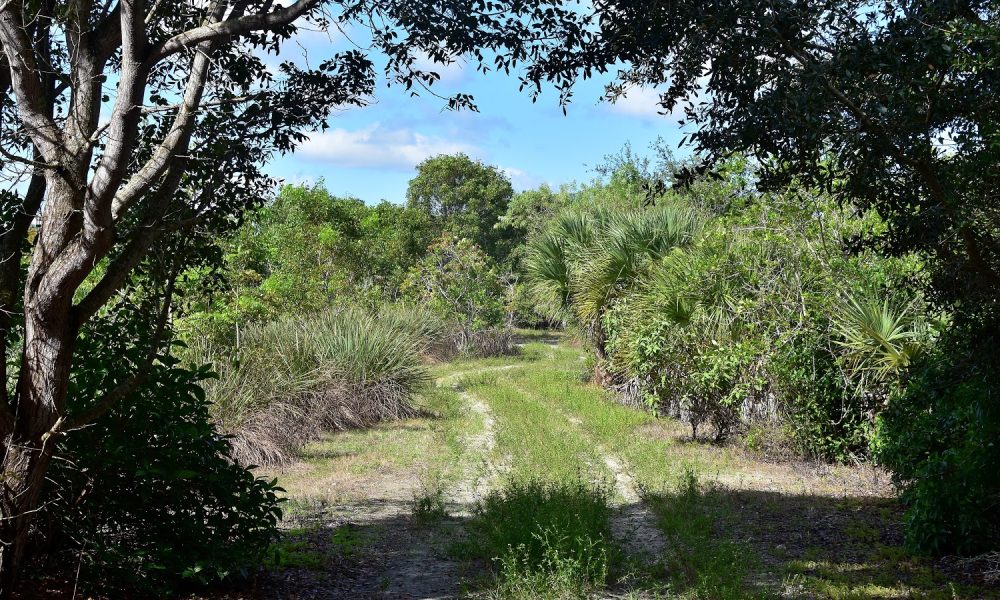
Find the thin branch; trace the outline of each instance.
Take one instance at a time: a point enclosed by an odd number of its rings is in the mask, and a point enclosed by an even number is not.
[[[0,156],[2,156],[8,160],[24,164],[32,167],[36,169],[49,170],[54,170],[59,169],[61,165],[57,163],[37,161],[11,153],[0,144]]]
[[[209,74],[210,60],[209,55],[211,43],[207,42],[196,54],[192,64],[191,73],[180,109],[175,117],[170,130],[148,161],[116,192],[111,209],[112,220],[118,221],[124,213],[168,168],[171,160],[180,152],[184,151],[189,143],[194,125],[195,116],[199,108],[207,79]]]
[[[121,400],[136,390],[147,378],[153,365],[159,354],[170,313],[175,286],[180,268],[180,261],[176,260],[175,265],[168,281],[155,331],[144,361],[134,375],[126,381],[109,391],[101,398],[87,411],[79,416],[67,420],[66,425],[59,433],[66,433],[86,427],[92,424],[109,411]]]
[[[40,70],[36,62],[36,55],[28,35],[21,10],[15,7],[13,2],[7,1],[0,5],[0,46],[4,51],[9,69],[10,85],[16,96],[19,113],[27,131],[46,162],[53,162],[62,157],[61,130],[48,113],[46,96],[42,82],[39,76]]]

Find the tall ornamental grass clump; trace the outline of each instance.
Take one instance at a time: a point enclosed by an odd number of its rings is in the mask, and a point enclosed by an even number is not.
[[[233,454],[243,464],[274,465],[289,461],[300,447],[323,431],[368,426],[383,420],[412,416],[415,412],[410,403],[413,394],[430,378],[421,358],[443,326],[414,310],[386,308],[380,313],[357,308],[345,308],[310,317],[290,318],[246,328],[238,347],[195,346],[187,357],[194,362],[213,363],[218,377],[205,385],[214,418],[224,432],[232,436]]]

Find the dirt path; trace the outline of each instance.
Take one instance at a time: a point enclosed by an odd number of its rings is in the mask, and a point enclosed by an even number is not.
[[[429,520],[418,518],[415,509],[418,498],[427,498],[429,490],[419,473],[413,470],[378,472],[364,478],[364,485],[351,500],[335,502],[316,511],[312,523],[302,523],[310,545],[329,558],[325,568],[287,568],[269,577],[258,596],[269,599],[326,600],[356,598],[435,599],[463,597],[473,580],[482,574],[483,565],[472,565],[453,554],[454,542],[464,539],[466,522],[471,516],[474,503],[486,495],[511,468],[512,457],[497,456],[497,418],[486,401],[461,387],[464,378],[517,368],[524,364],[513,359],[510,364],[472,367],[437,378],[435,387],[455,390],[470,421],[478,424],[461,433],[462,454],[451,483],[439,489],[439,502],[444,511]],[[584,423],[558,406],[549,405],[593,441],[597,455],[612,476],[619,500],[612,523],[612,533],[630,556],[643,560],[663,547],[661,535],[625,463],[588,434]],[[357,542],[347,551],[337,540],[345,531]],[[329,484],[336,489],[343,486],[338,480]]]
[[[612,534],[628,555],[645,563],[653,563],[662,553],[665,543],[662,533],[656,524],[656,516],[643,500],[631,477],[618,457],[606,451],[601,445],[597,447],[605,464],[614,476],[616,490],[622,499],[622,504],[618,506],[611,524]]]
[[[656,516],[643,500],[640,492],[622,459],[612,453],[603,445],[595,442],[594,446],[601,460],[613,477],[614,488],[621,500],[617,507],[611,524],[612,534],[628,555],[644,563],[651,563],[662,553],[665,543],[662,533],[656,524]],[[567,420],[582,431],[586,435],[582,420],[578,417],[560,410]]]
[[[473,505],[487,493],[509,468],[509,457],[498,461],[493,455],[496,444],[496,419],[487,403],[478,397],[463,390],[458,393],[463,403],[470,412],[480,417],[483,426],[478,432],[470,433],[465,440],[466,475],[450,494],[453,507],[452,514],[459,516],[469,516]],[[497,367],[489,367],[462,372],[440,379],[435,383],[439,386],[448,385],[458,390],[458,383],[462,377],[512,369],[518,365],[506,365]]]
[[[495,464],[492,456],[496,445],[495,418],[487,404],[471,393],[458,389],[462,377],[518,367],[513,364],[465,370],[436,379],[435,386],[456,389],[466,410],[479,417],[480,429],[465,433],[462,472],[456,483],[441,491],[445,514],[424,523],[415,514],[416,500],[429,492],[416,474],[395,474],[369,481],[363,501],[340,504],[325,511],[319,533],[311,540],[312,544],[325,546],[331,555],[341,554],[340,549],[322,539],[339,530],[357,531],[363,550],[343,561],[334,561],[327,573],[318,574],[302,569],[288,569],[268,586],[264,597],[326,600],[364,598],[426,599],[453,598],[461,595],[464,583],[472,574],[463,571],[464,564],[448,553],[452,543],[463,536],[463,523],[471,514],[474,503],[486,493],[506,468],[505,463]]]

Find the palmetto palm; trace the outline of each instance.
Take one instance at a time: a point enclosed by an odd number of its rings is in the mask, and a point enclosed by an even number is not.
[[[846,295],[833,316],[833,322],[840,339],[835,343],[843,349],[843,361],[849,372],[862,383],[886,383],[901,378],[909,365],[926,350],[931,337],[929,329],[914,309],[913,303],[894,305],[889,299],[861,298]]]
[[[655,262],[661,259],[674,248],[691,243],[701,226],[701,219],[693,209],[679,204],[670,204],[646,210],[625,210],[601,209],[588,212],[574,211],[560,216],[551,229],[531,243],[527,263],[527,274],[539,298],[560,309],[564,315],[572,315],[583,325],[595,329],[598,354],[603,352],[600,318],[611,302]]]

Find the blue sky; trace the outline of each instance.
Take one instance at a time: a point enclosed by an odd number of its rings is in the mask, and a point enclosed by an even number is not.
[[[517,190],[592,179],[592,167],[628,142],[641,154],[660,136],[681,156],[687,152],[676,148],[682,134],[676,117],[658,115],[655,90],[637,89],[615,105],[601,102],[602,82],[592,81],[580,84],[565,117],[553,92],[546,93],[533,105],[526,93],[518,91],[518,78],[497,73],[479,74],[471,63],[437,67],[443,78],[433,89],[442,96],[459,92],[472,93],[481,112],[444,110],[445,101],[428,94],[413,98],[400,87],[386,88],[382,78],[371,106],[341,110],[329,119],[326,133],[316,133],[292,155],[275,158],[267,171],[291,183],[324,180],[332,194],[355,196],[371,203],[384,199],[396,202],[404,201],[406,186],[418,162],[435,154],[462,152],[505,170]],[[343,44],[325,33],[304,31],[286,47],[280,59],[314,63],[332,55]]]

